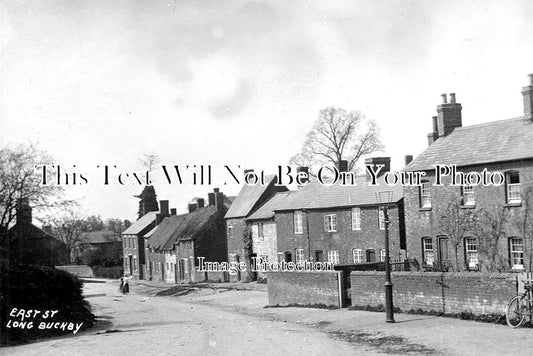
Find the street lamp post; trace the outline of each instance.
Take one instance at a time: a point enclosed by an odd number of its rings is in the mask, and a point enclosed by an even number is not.
[[[394,319],[393,302],[393,298],[392,289],[393,285],[391,281],[391,273],[389,241],[389,227],[390,221],[389,221],[387,205],[388,203],[392,202],[393,195],[393,191],[386,191],[382,192],[377,192],[376,195],[378,201],[381,205],[380,208],[383,213],[383,217],[385,240],[385,270],[386,280],[384,284],[385,290],[385,298],[386,318],[386,322],[392,323],[396,321]]]

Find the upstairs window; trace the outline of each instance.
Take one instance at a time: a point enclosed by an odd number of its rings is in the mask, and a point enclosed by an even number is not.
[[[435,258],[435,253],[433,243],[433,239],[430,237],[426,237],[422,239],[423,255],[423,259],[425,264],[429,266],[433,266]]]
[[[462,186],[462,191],[463,205],[468,206],[474,206],[475,204],[475,198],[474,187],[472,186]]]
[[[303,232],[303,212],[301,211],[295,211],[294,214],[294,234],[302,234]]]
[[[229,238],[233,238],[233,225],[232,227],[231,225],[227,227],[227,234]]]
[[[506,173],[506,181],[507,199],[507,203],[521,203],[520,188],[520,179],[518,171],[511,171]]]
[[[521,270],[524,269],[524,258],[523,260],[524,252],[523,239],[521,238],[516,237],[510,239],[510,253],[511,265],[512,269],[517,269]]]
[[[352,226],[352,230],[361,230],[361,213],[360,208],[356,207],[358,208],[352,208],[351,214]]]
[[[362,250],[360,249],[353,249],[352,251],[353,259],[353,263],[363,263],[363,259]]]
[[[383,210],[378,208],[378,223],[380,231],[385,229],[385,221],[384,212]]]
[[[324,216],[324,228],[326,232],[336,232],[337,230],[337,221],[336,214],[329,214]]]
[[[420,207],[423,208],[431,208],[431,199],[430,186],[430,182],[426,180],[427,181],[422,181],[421,184],[419,192],[420,198]]]
[[[332,251],[328,251],[328,262],[330,262],[334,264],[339,264],[339,252],[336,250],[330,250]]]

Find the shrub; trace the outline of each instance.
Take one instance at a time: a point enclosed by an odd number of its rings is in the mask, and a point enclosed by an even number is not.
[[[94,316],[89,310],[89,305],[82,297],[82,283],[77,277],[66,272],[49,267],[38,266],[18,265],[11,264],[0,266],[0,344],[10,344],[23,342],[33,339],[73,332],[54,329],[46,330],[38,329],[37,324],[44,321],[83,323],[82,330],[94,325]],[[13,308],[29,310],[59,310],[53,319],[41,320],[39,316],[34,319],[27,319],[34,322],[34,327],[30,329],[7,328],[8,321],[21,320],[8,316]]]

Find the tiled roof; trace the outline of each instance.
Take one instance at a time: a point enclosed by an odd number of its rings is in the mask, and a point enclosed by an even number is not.
[[[379,204],[376,196],[376,192],[393,191],[393,202],[397,202],[403,198],[403,189],[401,185],[388,186],[383,181],[383,177],[378,178],[377,185],[373,186],[369,186],[365,176],[358,176],[355,180],[356,185],[345,185],[337,184],[329,186],[320,183],[316,181],[310,183],[296,191],[292,192],[279,202],[274,208],[275,211],[289,210],[330,208]]]
[[[124,235],[134,235],[138,234],[148,226],[155,220],[157,212],[149,212],[136,221],[121,234]]]
[[[213,205],[195,210],[191,213],[167,217],[159,224],[148,240],[148,247],[156,249],[169,250],[173,249],[175,243],[179,240],[195,239],[203,232],[206,225],[216,218],[217,214],[220,214]]]
[[[228,210],[225,216],[226,219],[231,218],[246,217],[251,213],[258,201],[268,188],[276,183],[275,177],[274,175],[270,175],[265,177],[266,183],[265,185],[260,184],[252,185],[244,185],[235,199]]]
[[[164,218],[155,228],[150,231],[151,233],[148,240],[148,247],[156,249],[160,249],[164,247],[172,236],[177,230],[179,225],[183,218],[186,214],[181,215],[175,215],[168,217]]]
[[[522,159],[533,158],[533,122],[520,117],[516,118],[457,128],[447,136],[439,138],[408,165],[404,169],[405,171],[432,170],[436,164],[464,166]]]
[[[291,194],[295,193],[297,191],[288,191],[286,192],[278,192],[270,199],[246,219],[249,220],[270,219],[274,217],[274,212],[275,208],[281,204],[284,199],[285,199]]]

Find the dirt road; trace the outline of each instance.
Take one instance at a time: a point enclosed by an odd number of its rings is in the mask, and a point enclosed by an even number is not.
[[[133,284],[132,294],[126,295],[118,294],[118,282],[86,283],[84,291],[100,321],[97,328],[72,337],[49,340],[28,345],[0,349],[0,355],[197,355],[202,354],[225,355],[278,355],[295,354],[318,355],[382,355],[386,354],[499,355],[530,354],[533,349],[533,329],[511,329],[505,326],[480,323],[428,316],[397,314],[395,324],[384,323],[384,314],[360,311],[293,308],[264,308],[268,303],[266,286],[257,285],[249,290],[237,290],[229,284],[214,285],[198,289],[193,286],[177,286],[169,290],[169,285],[139,282]],[[250,287],[240,284],[237,289]]]
[[[324,355],[334,353],[340,355],[354,355],[354,347],[346,342],[334,340],[322,333],[305,326],[259,319],[205,305],[194,305],[169,297],[149,297],[133,293],[125,296],[118,293],[118,283],[91,283],[85,285],[85,292],[94,308],[94,313],[108,322],[101,326],[99,331],[92,330],[77,336],[34,343],[27,345],[0,349],[2,355],[136,355],[201,355],[209,354],[226,355],[272,355],[291,354]]]

